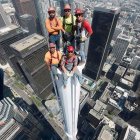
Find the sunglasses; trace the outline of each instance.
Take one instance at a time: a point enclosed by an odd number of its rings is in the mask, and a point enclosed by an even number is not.
[[[64,12],[70,12],[71,10],[69,8],[68,10],[64,10]]]
[[[78,17],[79,16],[84,16],[81,14],[77,14],[74,16]]]
[[[50,49],[56,48],[54,47],[50,47]]]
[[[73,51],[68,51],[68,53],[73,53]]]
[[[55,13],[55,11],[50,11],[47,13],[52,14],[50,13]]]

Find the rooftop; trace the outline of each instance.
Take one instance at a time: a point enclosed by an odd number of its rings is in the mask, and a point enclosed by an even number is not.
[[[97,100],[95,106],[94,107],[94,111],[95,109],[98,113],[99,112],[104,109],[105,109],[107,105],[102,102],[99,100]]]
[[[120,35],[116,38],[127,41],[130,43],[133,37],[132,36],[128,36],[124,34],[118,34]]]
[[[111,91],[110,90],[106,88],[101,97],[100,98],[101,101],[106,102],[110,96]]]
[[[91,79],[87,77],[84,75],[83,74],[84,84],[82,84],[82,87],[89,91],[93,89],[94,89],[95,85],[96,86],[95,82]]]
[[[89,114],[90,114],[99,120],[101,120],[103,117],[104,112],[107,106],[107,105],[100,101],[101,100],[96,100],[96,103],[93,109],[90,110]]]
[[[115,90],[119,92],[124,93],[125,91],[126,90],[118,86],[116,86]]]
[[[3,27],[4,28],[0,28],[0,35],[1,37],[4,33],[4,35],[10,32],[11,31],[19,28],[19,26],[12,24],[11,25]]]
[[[120,110],[122,110],[119,106],[116,101],[110,98],[108,103]]]
[[[101,70],[107,73],[111,67],[113,65],[106,63],[104,63],[103,70]]]
[[[13,7],[11,3],[4,3],[3,5],[2,3],[2,8],[3,6],[4,10],[7,14],[12,13],[16,12],[15,11],[15,8]]]
[[[125,79],[133,83],[135,79],[136,75],[136,71],[133,69],[128,69],[124,76],[124,80]]]
[[[45,39],[44,38],[44,37],[35,33],[36,34],[33,34],[25,38],[20,40],[21,41],[14,42],[16,43],[11,44],[11,47],[20,52],[26,49],[31,50],[34,46],[35,45],[39,42]]]
[[[122,79],[121,77],[120,82],[130,87],[134,86],[133,85],[133,83],[123,78]]]
[[[135,128],[129,125],[128,125],[124,138],[124,140],[126,139],[139,140],[140,136],[140,131],[139,131]]]
[[[112,129],[107,125],[105,125],[102,129],[98,137],[98,140],[114,140],[114,134],[116,133],[115,130],[113,132]]]
[[[126,68],[121,66],[119,66],[116,71],[115,73],[122,76],[124,75]]]
[[[120,11],[120,7],[118,7],[110,5],[101,4],[97,4],[96,6],[95,4],[95,10],[97,10],[109,12],[115,12],[113,13],[118,14]]]

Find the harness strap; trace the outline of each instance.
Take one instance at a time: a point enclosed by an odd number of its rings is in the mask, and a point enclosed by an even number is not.
[[[57,27],[58,23],[58,21],[56,17],[55,18],[56,26],[54,27]],[[50,26],[52,26],[52,21],[50,19]]]
[[[74,62],[76,58],[76,56],[74,54],[72,61],[69,63],[74,63]],[[66,56],[64,56],[65,60],[65,64],[68,64],[68,60]]]
[[[67,24],[66,22],[66,18],[67,17],[63,16],[63,28],[65,28],[65,25],[72,25],[72,31],[74,31],[74,25],[73,27],[74,23],[74,16],[72,14],[71,17],[72,23],[71,24]]]
[[[59,55],[57,50],[57,57],[51,55],[53,54],[50,53],[51,58],[50,61],[50,66],[52,63],[52,58],[59,60]]]
[[[80,33],[83,31],[83,27],[85,20],[86,19],[84,19],[81,24]],[[76,20],[76,26],[78,27],[78,22]],[[77,31],[77,35],[79,32],[77,27],[76,33]]]

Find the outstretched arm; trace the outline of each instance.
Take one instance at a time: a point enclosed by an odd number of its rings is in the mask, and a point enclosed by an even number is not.
[[[66,73],[67,71],[65,67],[65,60],[63,55],[61,62],[61,64],[60,64],[63,72]]]

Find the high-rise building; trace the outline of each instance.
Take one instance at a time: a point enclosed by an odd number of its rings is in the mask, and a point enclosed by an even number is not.
[[[117,83],[119,83],[121,78],[121,76],[122,78],[124,74],[126,70],[126,68],[125,67],[119,66],[116,71],[112,80]]]
[[[120,34],[117,39],[114,47],[113,48],[112,53],[113,51],[114,56],[116,59],[116,63],[120,63],[122,59],[122,58],[126,51],[130,42],[131,42],[132,38],[131,36],[127,36],[123,34]]]
[[[22,28],[27,31],[29,35],[37,32],[34,21],[33,16],[28,14],[25,14],[20,16],[20,20],[19,21]]]
[[[43,129],[43,128],[37,119],[29,112],[24,108],[22,108],[19,104],[18,106],[8,97],[0,101],[0,109],[1,107],[0,114],[0,140],[5,140],[9,139],[10,140],[25,139],[40,140],[42,139],[40,135],[40,134]]]
[[[40,25],[41,22],[40,21],[37,14],[37,10],[36,9],[34,0],[12,0],[12,2],[16,10],[16,14],[19,21],[20,16],[26,14],[32,15],[34,19],[35,27],[37,30],[37,32],[41,34],[42,33]],[[43,15],[41,16],[46,16],[44,15]]]
[[[12,3],[5,3],[1,5],[3,6],[1,7],[3,7],[6,14],[10,22],[10,23],[14,24],[19,25],[18,22],[18,21],[15,14],[15,8],[14,8]]]
[[[10,49],[10,44],[11,44],[25,37],[26,35],[21,29],[19,26],[15,25],[14,25],[10,24],[12,25],[6,26],[5,27],[0,29],[0,50],[3,50],[1,51],[0,52],[1,56],[0,57],[4,58],[3,59],[4,62],[6,60],[17,74],[22,78],[23,78],[23,81],[24,81],[24,77],[22,77],[21,71],[20,70],[18,66],[17,65],[17,61],[13,52],[11,48]]]
[[[17,59],[18,59],[18,64],[24,74],[25,77],[27,81],[31,86],[35,92],[38,96],[44,99],[45,98],[49,95],[52,89],[52,84],[50,76],[50,72],[49,72],[47,67],[44,61],[44,57],[46,52],[48,51],[47,42],[45,38],[44,37],[37,34],[33,34],[23,39],[12,44],[11,45],[11,46],[13,49]]]
[[[131,64],[131,68],[136,69],[138,69],[140,65],[140,56],[138,56],[136,55],[133,59]]]
[[[35,7],[34,0],[12,0],[14,6],[16,10],[18,17],[25,14],[29,14],[33,16],[35,20],[37,16]]]
[[[3,89],[4,77],[4,73],[2,69],[0,69],[0,100],[4,99],[3,98]]]
[[[119,8],[112,8],[108,9],[99,7],[95,7],[93,14],[93,16],[92,27],[94,32],[91,36],[90,38],[88,51],[87,60],[84,71],[83,70],[84,75],[85,75],[95,80],[97,80],[99,77],[101,73],[103,65],[107,57],[109,50],[109,46],[115,29],[116,25],[120,12]]]
[[[0,0],[0,3],[5,3],[10,2],[10,0]]]
[[[140,135],[140,131],[135,127],[134,126],[136,125],[128,125],[123,131],[122,135],[121,135],[120,139],[126,140],[129,139],[127,140],[132,139],[139,139]],[[137,124],[138,121],[135,120]],[[132,118],[133,120],[134,122],[134,118]]]
[[[48,17],[48,9],[50,5],[50,0],[43,1],[39,0],[35,0],[35,3],[37,11],[39,18],[39,19],[41,26],[43,34],[43,35],[48,36],[48,35],[45,25],[46,18]]]
[[[0,28],[4,27],[5,26],[10,24],[10,22],[7,17],[5,12],[4,11],[4,10],[1,4],[0,5]]]
[[[116,140],[118,138],[118,134],[115,129],[116,128],[109,127],[109,125],[104,125],[101,130],[99,136],[98,135],[97,140],[106,139],[111,140],[112,139]],[[114,123],[114,125],[115,125],[115,124]]]

